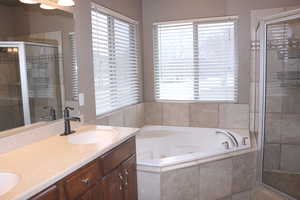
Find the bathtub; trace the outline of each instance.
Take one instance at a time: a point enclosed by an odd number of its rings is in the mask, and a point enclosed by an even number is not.
[[[238,147],[234,147],[228,137],[222,134],[215,134],[218,129],[212,128],[200,128],[186,127],[164,126],[144,126],[136,136],[137,158],[137,168],[138,190],[139,200],[190,200],[201,199],[205,200],[212,199],[218,199],[230,197],[234,200],[240,192],[251,192],[255,184],[256,170],[256,149],[255,140],[251,141],[249,130],[245,129],[228,129],[235,137],[238,143]],[[228,142],[230,146],[227,150],[223,143]],[[247,137],[246,144],[242,142],[244,137]]]
[[[214,157],[219,157],[223,155],[251,148],[251,141],[248,129],[226,129],[204,128],[186,127],[164,126],[144,126],[140,131],[136,138],[137,152],[137,159],[138,169],[145,168],[155,171],[159,169],[170,167],[183,164],[188,165],[189,162],[196,163],[194,162],[199,161]],[[236,137],[239,146],[235,148],[229,138],[223,134],[215,134],[219,130],[223,130],[228,131]],[[227,141],[229,145],[229,149],[226,149],[224,143]],[[245,144],[242,143],[243,138],[247,138]]]

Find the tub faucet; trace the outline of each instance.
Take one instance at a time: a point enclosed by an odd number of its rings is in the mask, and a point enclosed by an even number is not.
[[[75,132],[76,131],[72,131],[70,121],[79,121],[80,123],[81,119],[78,117],[70,117],[70,110],[74,110],[74,108],[70,107],[65,107],[64,112],[64,126],[65,124],[64,133],[60,135],[63,136],[69,135]]]
[[[233,134],[228,131],[224,130],[218,130],[217,129],[216,134],[223,134],[228,137],[233,145],[233,146],[237,147],[239,146],[238,142],[236,138]]]

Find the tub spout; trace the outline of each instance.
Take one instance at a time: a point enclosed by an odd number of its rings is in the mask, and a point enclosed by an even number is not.
[[[234,147],[238,147],[239,146],[238,142],[236,138],[233,134],[228,131],[224,130],[218,130],[217,129],[216,134],[223,134],[229,138]]]

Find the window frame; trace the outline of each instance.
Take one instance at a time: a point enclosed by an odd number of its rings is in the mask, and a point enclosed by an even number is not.
[[[129,24],[129,26],[134,26],[135,28],[134,33],[135,31],[135,40],[134,40],[136,44],[135,46],[136,50],[137,63],[136,67],[137,79],[137,86],[138,84],[137,95],[138,97],[136,102],[132,102],[132,103],[119,106],[113,108],[101,113],[97,113],[96,91],[96,87],[94,90],[95,94],[95,103],[96,117],[104,116],[108,114],[128,106],[137,104],[141,102],[142,100],[142,94],[141,73],[141,58],[140,43],[140,39],[139,22],[135,20],[123,15],[119,13],[104,7],[92,2],[91,5],[91,14],[94,8],[105,16],[106,14],[109,19],[110,17],[109,21],[114,20],[116,20]],[[94,53],[92,49],[93,65],[93,71],[95,71],[94,60]],[[111,43],[114,43],[115,41],[111,42],[110,41],[110,45],[108,45],[108,49],[110,49]],[[95,86],[95,79],[94,81],[94,88]],[[91,17],[91,23],[92,21],[92,15]],[[115,54],[111,56],[116,56]],[[112,75],[111,73],[110,76]]]
[[[239,61],[239,56],[238,49],[239,41],[238,32],[238,28],[239,16],[225,16],[223,17],[215,17],[195,19],[182,20],[170,21],[159,22],[153,23],[153,27],[152,30],[153,36],[152,40],[153,44],[153,61],[154,73],[153,77],[154,93],[154,100],[157,102],[192,103],[200,102],[201,103],[239,103],[239,66],[240,68]],[[156,71],[158,66],[155,64],[156,60],[156,51],[159,51],[156,48],[158,42],[157,31],[157,25],[167,25],[188,23],[192,23],[193,29],[193,43],[194,49],[193,54],[194,58],[197,53],[195,52],[199,49],[194,47],[199,45],[198,34],[198,24],[206,24],[221,23],[224,22],[234,22],[234,36],[235,44],[234,42],[235,54],[236,65],[235,72],[235,80],[234,85],[236,88],[236,92],[233,100],[203,100],[199,99],[199,95],[195,95],[196,91],[194,90],[194,100],[187,100],[161,99],[157,98],[157,88],[156,83],[157,85],[156,78]],[[194,80],[194,86],[199,85],[199,81],[197,77],[193,77],[198,80]],[[194,73],[199,73],[199,67],[196,67]],[[194,59],[194,63],[199,61],[199,59]]]

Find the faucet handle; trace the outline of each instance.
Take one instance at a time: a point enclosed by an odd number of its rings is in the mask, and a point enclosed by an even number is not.
[[[242,143],[243,145],[247,145],[247,140],[250,138],[246,137],[243,137],[242,139]]]
[[[66,105],[65,110],[72,111],[75,109],[72,107],[67,106]]]
[[[227,141],[223,142],[222,145],[224,145],[225,149],[228,150],[229,148],[229,142]]]

